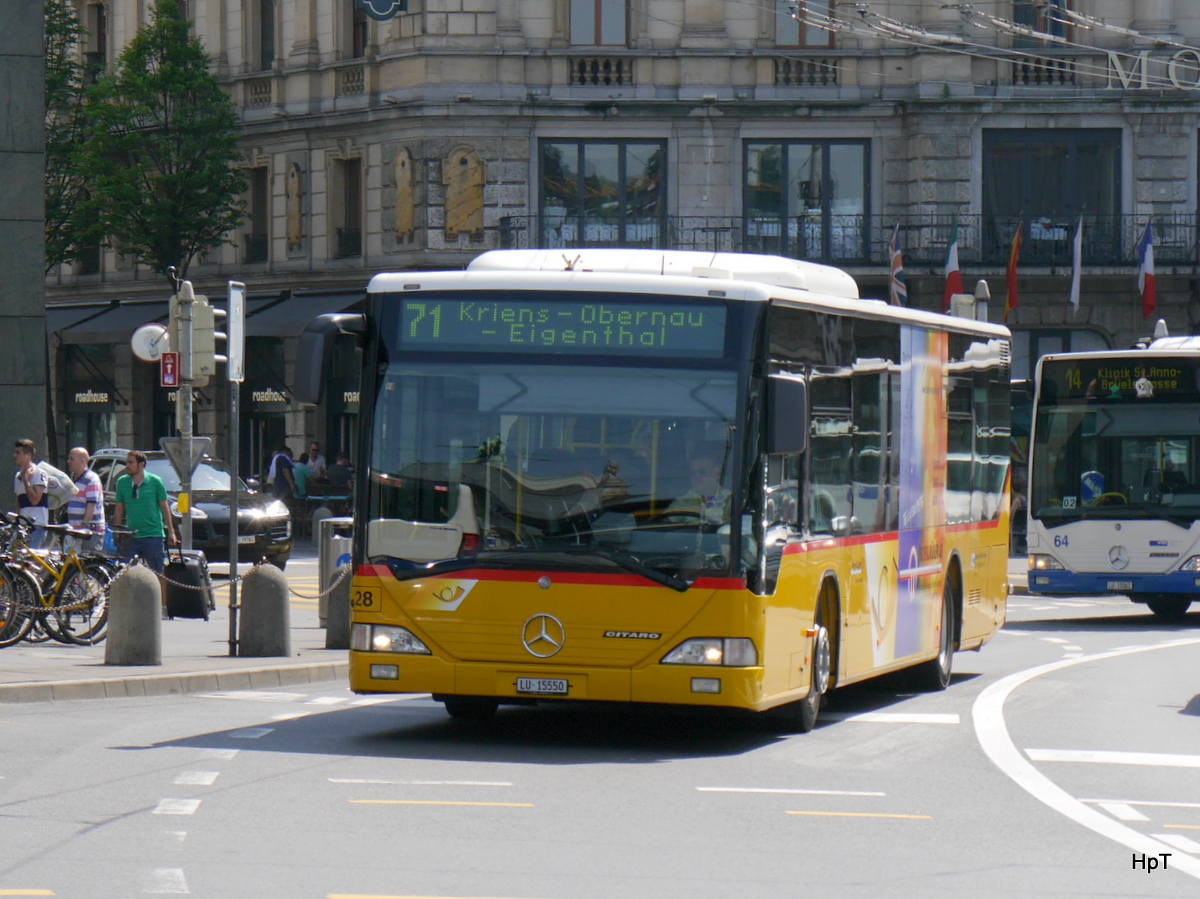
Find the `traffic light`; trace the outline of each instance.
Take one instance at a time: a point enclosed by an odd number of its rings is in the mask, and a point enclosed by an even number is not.
[[[178,292],[171,297],[168,327],[171,350],[181,353],[180,366],[185,381],[193,387],[201,387],[207,384],[210,376],[215,375],[217,358],[215,354],[215,316],[217,311],[210,306],[206,296],[194,295],[191,282],[183,281]],[[191,307],[192,328],[191,365],[184,355],[184,343],[181,337],[183,308]]]

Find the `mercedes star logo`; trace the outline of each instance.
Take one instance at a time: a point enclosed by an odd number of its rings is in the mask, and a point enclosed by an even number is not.
[[[565,631],[561,623],[553,616],[542,614],[533,616],[524,625],[522,631],[522,642],[527,651],[532,655],[539,658],[548,658],[560,651],[565,641]]]
[[[1111,566],[1116,570],[1122,570],[1126,568],[1129,563],[1129,557],[1128,552],[1125,547],[1119,545],[1111,548],[1108,555]]]

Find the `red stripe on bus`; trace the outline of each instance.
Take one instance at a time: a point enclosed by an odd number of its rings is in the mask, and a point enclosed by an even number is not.
[[[391,570],[387,565],[378,565],[364,564],[359,566],[356,573],[355,577],[376,577],[380,578],[393,576]]]

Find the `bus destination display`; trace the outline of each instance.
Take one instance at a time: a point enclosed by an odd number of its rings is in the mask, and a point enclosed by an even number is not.
[[[724,354],[726,313],[723,304],[632,303],[596,301],[541,302],[520,300],[476,300],[472,299],[401,298],[400,341],[409,347],[435,350],[516,351],[539,353],[583,353],[701,357],[720,357]]]
[[[1064,360],[1042,363],[1042,403],[1089,400],[1114,401],[1142,401],[1152,399],[1180,402],[1200,402],[1200,369],[1192,359],[1147,356],[1130,360],[1094,359]]]

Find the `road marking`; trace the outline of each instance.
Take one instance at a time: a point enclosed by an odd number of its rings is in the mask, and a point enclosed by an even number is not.
[[[770,794],[848,796],[871,797],[885,797],[886,793],[874,791],[852,791],[808,789],[770,788],[713,787],[696,787],[697,791],[706,792]]]
[[[50,890],[34,889],[0,889],[0,896],[27,897],[52,897],[58,895]]]
[[[257,728],[249,728],[231,732],[228,736],[234,739],[258,739],[273,732],[274,728],[259,727]]]
[[[1042,637],[1042,641],[1055,644],[1069,644],[1070,641],[1065,639],[1054,637]]]
[[[173,782],[178,785],[211,786],[219,776],[219,772],[213,771],[191,771],[181,773]]]
[[[1200,825],[1186,825],[1166,824],[1162,827],[1169,829],[1198,830],[1200,830]]]
[[[960,715],[953,713],[907,713],[873,712],[854,713],[846,712],[829,712],[821,716],[826,720],[848,722],[852,721],[874,723],[956,725],[960,724]]]
[[[844,817],[925,820],[932,820],[931,816],[923,815],[843,812],[813,811],[787,811],[786,814],[796,816]]]
[[[237,749],[210,749],[203,751],[201,758],[207,758],[225,760],[233,760],[241,750]]]
[[[509,787],[513,786],[513,782],[461,781],[431,781],[409,780],[360,779],[344,778],[331,778],[327,781],[331,783],[366,785],[410,785],[433,786],[478,786]]]
[[[1032,632],[1011,629],[1007,628],[1003,628],[997,633],[1018,636],[1031,636]],[[1013,608],[1012,604],[1009,604],[1009,608]]]
[[[1131,800],[1125,799],[1080,799],[1079,802],[1101,804],[1105,803],[1122,804],[1133,806],[1145,806],[1200,809],[1200,803],[1196,803],[1168,801]]]
[[[1121,803],[1100,803],[1100,807],[1103,808],[1119,820],[1132,821],[1150,821],[1149,817],[1139,812],[1130,805]]]
[[[168,798],[161,800],[152,813],[156,815],[191,815],[195,813],[201,804],[201,800],[195,799],[172,799]]]
[[[182,869],[163,869],[154,869],[146,879],[146,885],[142,892],[153,894],[188,894],[189,890]]]
[[[265,702],[292,702],[307,698],[307,694],[284,692],[250,691],[225,691],[219,692],[198,694],[200,698],[221,699],[228,699]]]
[[[1167,644],[1100,653],[1075,659],[1065,659],[1012,674],[987,687],[977,698],[973,706],[973,718],[978,741],[990,759],[1007,776],[1036,799],[1074,821],[1137,852],[1156,855],[1170,847],[1164,842],[1138,832],[1077,800],[1043,774],[1015,747],[1004,720],[1003,710],[1006,699],[1018,687],[1038,677],[1087,662],[1101,661],[1134,653],[1200,644],[1200,639],[1189,639]],[[1200,880],[1200,860],[1185,856],[1173,861],[1173,867]]]
[[[1189,853],[1200,853],[1200,844],[1182,835],[1163,833],[1150,835],[1173,847]]]
[[[315,705],[333,705],[342,703],[347,701],[348,697],[338,697],[327,696],[323,697],[319,697],[308,701],[304,704]]]
[[[1062,647],[1064,652],[1071,653],[1077,652],[1082,653],[1083,651],[1082,647],[1074,645],[1065,645]]]
[[[1140,766],[1200,768],[1200,756],[1177,754],[1137,752],[1082,750],[1026,749],[1026,753],[1032,761],[1056,762],[1110,764]]]
[[[534,808],[531,803],[507,803],[460,801],[405,800],[370,800],[361,799],[347,801],[351,804],[389,805],[451,806],[471,806],[525,808]]]

